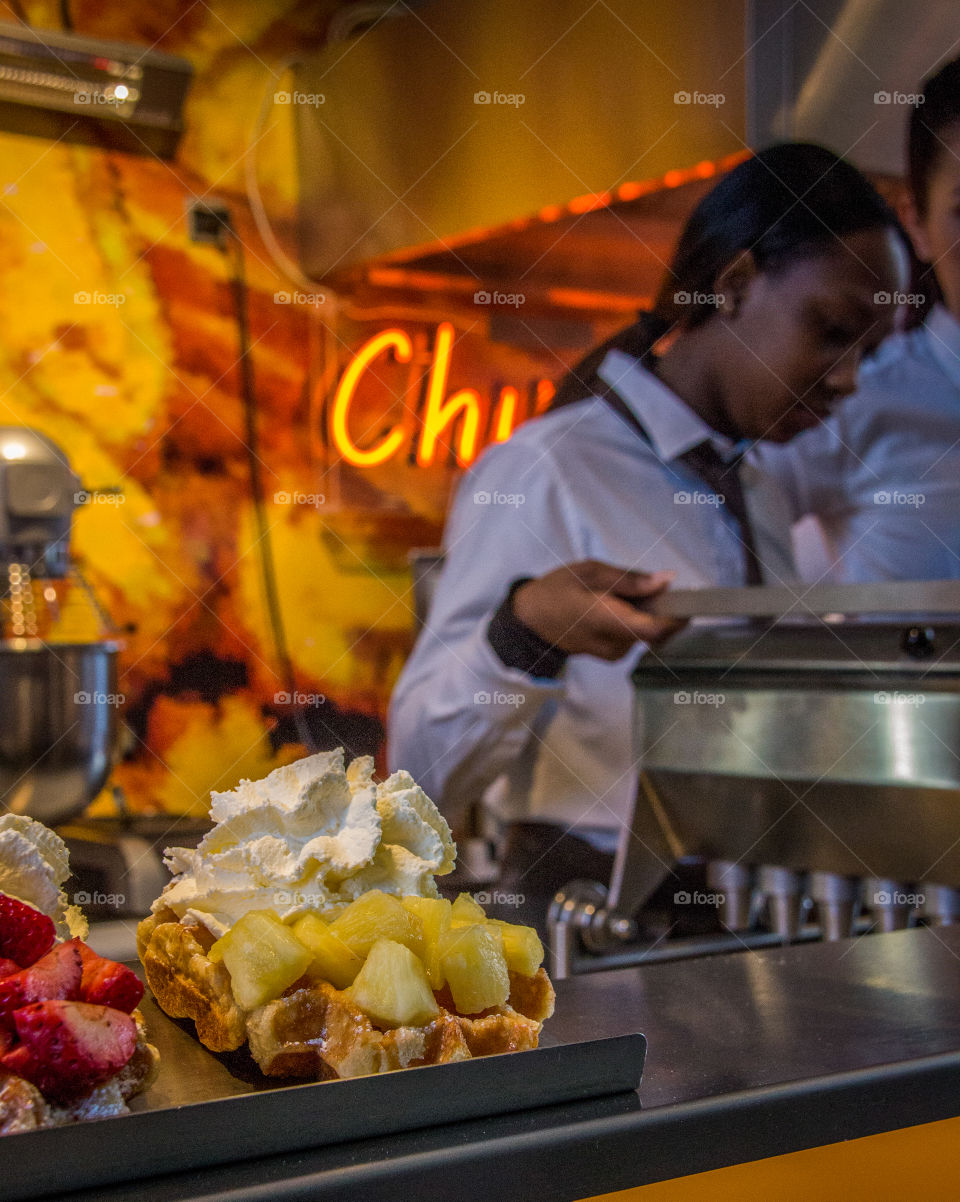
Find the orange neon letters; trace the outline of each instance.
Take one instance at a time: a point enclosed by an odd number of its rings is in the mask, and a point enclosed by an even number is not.
[[[519,399],[519,393],[516,388],[507,386],[501,389],[499,403],[493,428],[492,437],[492,442],[502,442],[507,440],[515,429]]]
[[[413,355],[412,341],[401,329],[388,329],[373,337],[361,347],[344,372],[334,395],[331,419],[331,432],[334,443],[343,458],[352,465],[366,467],[376,466],[387,461],[401,449],[406,437],[401,426],[395,425],[377,446],[363,451],[353,440],[348,429],[349,410],[360,378],[369,365],[384,351],[392,348],[397,362],[408,363]]]
[[[443,322],[438,326],[428,384],[421,434],[417,451],[417,463],[424,467],[433,462],[440,434],[462,413],[456,456],[459,466],[468,466],[477,455],[481,411],[479,394],[474,389],[461,389],[444,400],[449,371],[450,354],[454,339],[454,326],[449,322]]]
[[[433,464],[444,447],[442,434],[456,427],[455,447],[458,466],[466,467],[475,459],[481,447],[482,403],[480,393],[467,387],[445,397],[455,334],[452,322],[442,322],[436,330],[416,448],[416,462],[420,467]],[[394,327],[380,332],[361,345],[348,364],[334,392],[330,414],[330,436],[336,450],[348,464],[359,467],[376,467],[401,453],[410,435],[409,428],[398,422],[371,447],[359,446],[350,430],[351,408],[362,376],[380,356],[391,351],[396,362],[406,365],[412,361],[414,353],[413,342],[404,330]],[[506,441],[522,418],[520,391],[511,385],[500,389],[482,444]],[[532,405],[533,413],[540,413],[547,407],[555,389],[549,380],[541,379],[536,384]]]

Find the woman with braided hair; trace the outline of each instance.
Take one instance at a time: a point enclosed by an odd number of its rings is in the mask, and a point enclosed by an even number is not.
[[[894,305],[876,304],[876,294],[903,291],[908,269],[906,245],[895,216],[856,168],[819,146],[781,143],[738,165],[702,199],[687,223],[652,311],[589,355],[561,382],[551,411],[519,428],[506,443],[489,448],[461,483],[444,532],[445,561],[426,624],[392,698],[388,731],[390,765],[408,768],[456,826],[467,807],[482,798],[508,827],[501,888],[525,897],[519,920],[541,922],[553,891],[574,876],[607,879],[617,838],[631,811],[638,776],[632,757],[630,672],[640,654],[667,638],[677,626],[643,611],[644,600],[667,588],[785,581],[794,576],[789,545],[790,514],[774,479],[741,459],[758,439],[785,442],[821,421],[855,385],[858,364],[894,327]]]

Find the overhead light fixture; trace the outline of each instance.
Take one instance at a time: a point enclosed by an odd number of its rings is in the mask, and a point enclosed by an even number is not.
[[[107,41],[0,22],[0,129],[10,132],[95,145],[103,148],[166,157],[173,156],[182,128],[182,108],[192,76],[192,65],[185,59],[152,50],[136,44]]]

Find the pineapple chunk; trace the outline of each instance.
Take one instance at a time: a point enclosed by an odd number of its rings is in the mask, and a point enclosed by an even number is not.
[[[423,931],[423,947],[422,958],[430,985],[433,990],[440,990],[445,982],[440,959],[439,944],[441,934],[449,928],[451,923],[451,904],[447,899],[407,896],[402,899],[403,906],[420,919]]]
[[[239,1006],[246,1010],[252,1010],[279,996],[305,972],[311,960],[311,954],[272,910],[246,912],[210,950],[210,958],[216,961],[221,959],[230,974],[232,991]]]
[[[486,915],[482,907],[467,893],[461,892],[453,903],[452,907],[451,920],[453,925],[471,925],[477,923],[483,923],[486,919]]]
[[[417,956],[404,945],[389,939],[380,939],[373,945],[360,972],[348,991],[353,1000],[374,1022],[386,1027],[422,1026],[438,1015],[439,1009],[429,985],[423,965]]]
[[[360,895],[330,926],[330,933],[363,959],[378,940],[387,939],[400,943],[419,956],[423,946],[423,931],[419,918],[403,906],[397,897],[377,890],[372,890]]]
[[[495,919],[488,919],[489,924],[499,927],[502,936],[504,953],[508,969],[521,975],[531,977],[535,976],[544,959],[544,949],[535,929],[531,927]]]
[[[307,913],[292,926],[293,933],[312,955],[313,959],[307,971],[307,976],[328,981],[338,989],[346,989],[355,979],[362,966],[362,958],[332,933],[328,924],[313,913]]]
[[[439,946],[442,969],[457,1011],[466,1015],[505,1004],[510,992],[509,975],[503,949],[503,941],[499,928],[488,923],[468,926],[452,926],[441,934]]]

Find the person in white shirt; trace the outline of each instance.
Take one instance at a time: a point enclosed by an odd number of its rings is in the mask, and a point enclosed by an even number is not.
[[[573,876],[607,876],[617,835],[630,816],[637,778],[632,752],[630,672],[641,652],[676,631],[676,625],[643,612],[642,601],[669,586],[738,585],[751,581],[785,582],[790,578],[789,513],[770,478],[746,464],[738,484],[735,467],[748,439],[787,440],[822,420],[839,398],[853,390],[859,359],[893,329],[894,308],[874,303],[875,293],[905,288],[908,257],[897,220],[859,171],[819,146],[784,144],[767,149],[734,169],[702,200],[688,222],[652,312],[596,350],[559,387],[554,410],[518,429],[507,443],[490,448],[462,481],[444,533],[445,562],[426,623],[392,697],[387,727],[390,769],[402,766],[438,801],[455,828],[468,805],[483,797],[510,826],[499,889],[527,897],[520,917],[541,922],[552,893]],[[707,481],[704,455],[727,476]],[[740,482],[750,513],[737,517]]]
[[[918,254],[930,266],[915,295],[938,300],[923,325],[890,338],[862,368],[856,393],[844,401],[828,421],[784,447],[764,447],[759,457],[766,469],[780,476],[795,520],[815,513],[819,528],[808,521],[798,528],[798,558],[805,560],[804,574],[814,579],[824,576],[849,581],[944,579],[960,577],[960,58],[949,63],[924,85],[922,102],[912,111],[908,145],[910,203],[904,218]]]

